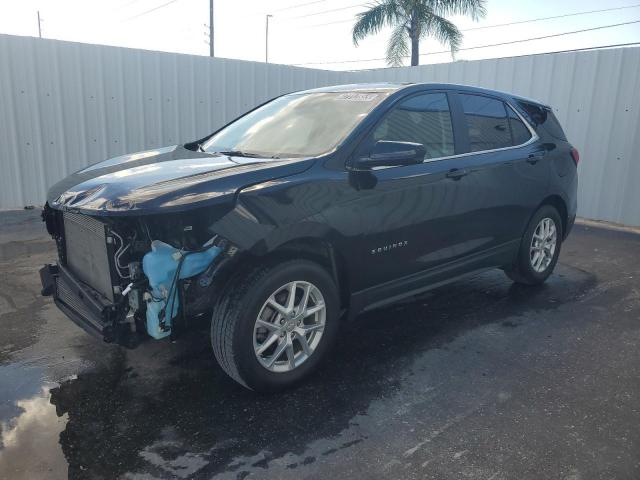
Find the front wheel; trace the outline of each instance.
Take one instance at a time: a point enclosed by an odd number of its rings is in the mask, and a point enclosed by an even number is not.
[[[247,388],[263,391],[272,391],[287,388],[312,372],[326,355],[337,333],[339,309],[337,289],[330,275],[320,265],[304,260],[293,260],[274,265],[260,267],[235,279],[227,286],[214,310],[211,326],[211,340],[216,359],[228,375]]]
[[[533,216],[522,239],[517,257],[513,265],[504,271],[514,282],[529,285],[535,285],[543,283],[553,271],[557,262],[563,236],[561,219],[557,210],[552,205],[543,205]]]

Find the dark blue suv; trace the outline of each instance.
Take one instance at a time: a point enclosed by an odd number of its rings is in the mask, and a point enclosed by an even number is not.
[[[271,390],[289,386],[314,369],[333,343],[341,323],[363,312],[489,268],[502,268],[513,281],[529,285],[543,283],[555,268],[561,245],[575,221],[578,153],[568,142],[550,106],[501,92],[448,84],[363,84],[322,88],[285,95],[265,103],[199,141],[109,159],[77,172],[51,188],[43,217],[58,247],[59,262],[41,269],[43,289],[74,322],[103,339],[131,347],[149,338],[175,337],[207,320],[215,356],[227,374],[250,389]]]

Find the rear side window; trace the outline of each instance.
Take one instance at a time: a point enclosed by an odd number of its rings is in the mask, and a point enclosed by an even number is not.
[[[423,144],[426,150],[426,159],[454,155],[454,141],[451,117],[446,94],[442,93],[428,93],[414,96],[402,102],[391,110],[373,131],[373,143],[381,140],[413,142]]]
[[[525,125],[520,118],[516,113],[511,107],[507,105],[507,109],[509,118],[509,124],[511,129],[512,143],[514,146],[521,145],[525,143],[531,138],[531,134],[529,130]]]
[[[543,125],[547,132],[557,139],[565,141],[567,140],[564,132],[559,122],[551,110],[547,110],[547,117],[546,121]]]
[[[474,152],[497,149],[512,146],[511,132],[504,103],[496,99],[479,95],[459,94],[464,113],[470,145],[470,151]]]

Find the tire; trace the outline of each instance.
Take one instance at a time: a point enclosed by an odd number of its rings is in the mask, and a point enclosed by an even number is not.
[[[555,268],[560,252],[563,235],[561,218],[557,210],[552,205],[543,205],[536,212],[531,219],[522,239],[517,256],[514,263],[504,271],[510,279],[517,283],[527,285],[539,285],[546,281]],[[554,247],[552,253],[549,247],[552,243],[550,237],[545,233],[543,221],[552,226],[549,230],[553,229],[555,233]],[[540,245],[546,248],[540,248],[538,257],[534,249],[534,245]],[[549,240],[540,241],[541,235]],[[536,244],[532,243],[536,234]]]
[[[326,356],[337,335],[339,315],[339,297],[336,286],[328,272],[316,263],[305,260],[291,260],[276,264],[260,266],[248,272],[241,273],[227,284],[214,308],[211,325],[211,342],[216,359],[224,371],[233,379],[247,388],[258,391],[277,391],[290,387],[311,373]],[[296,308],[285,314],[292,287],[295,293],[293,297]],[[305,294],[308,298],[306,311],[317,311],[305,318],[301,307]],[[287,348],[274,359],[283,341]],[[257,353],[267,342],[271,341],[263,353]],[[307,350],[303,349],[302,334],[307,344]]]

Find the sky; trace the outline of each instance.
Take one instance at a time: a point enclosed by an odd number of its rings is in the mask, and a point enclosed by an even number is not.
[[[214,41],[216,56],[246,60],[265,61],[265,23],[267,14],[273,15],[269,21],[269,62],[335,70],[354,70],[385,67],[384,59],[389,30],[384,30],[354,46],[351,40],[351,30],[356,13],[366,10],[367,0],[215,0]],[[0,0],[0,33],[31,36],[38,36],[37,11],[41,12],[42,37],[55,39],[208,56],[209,0],[19,0]],[[556,34],[640,20],[640,0],[612,0],[605,2],[594,0],[486,0],[487,16],[478,22],[462,17],[449,18],[465,33],[462,48],[456,55],[455,60],[470,60],[522,55],[633,42],[640,42],[640,23],[495,47],[464,50],[466,48]],[[448,50],[431,37],[421,41],[421,64],[453,61],[450,53],[434,53]],[[505,26],[495,25],[620,7],[630,7]]]

